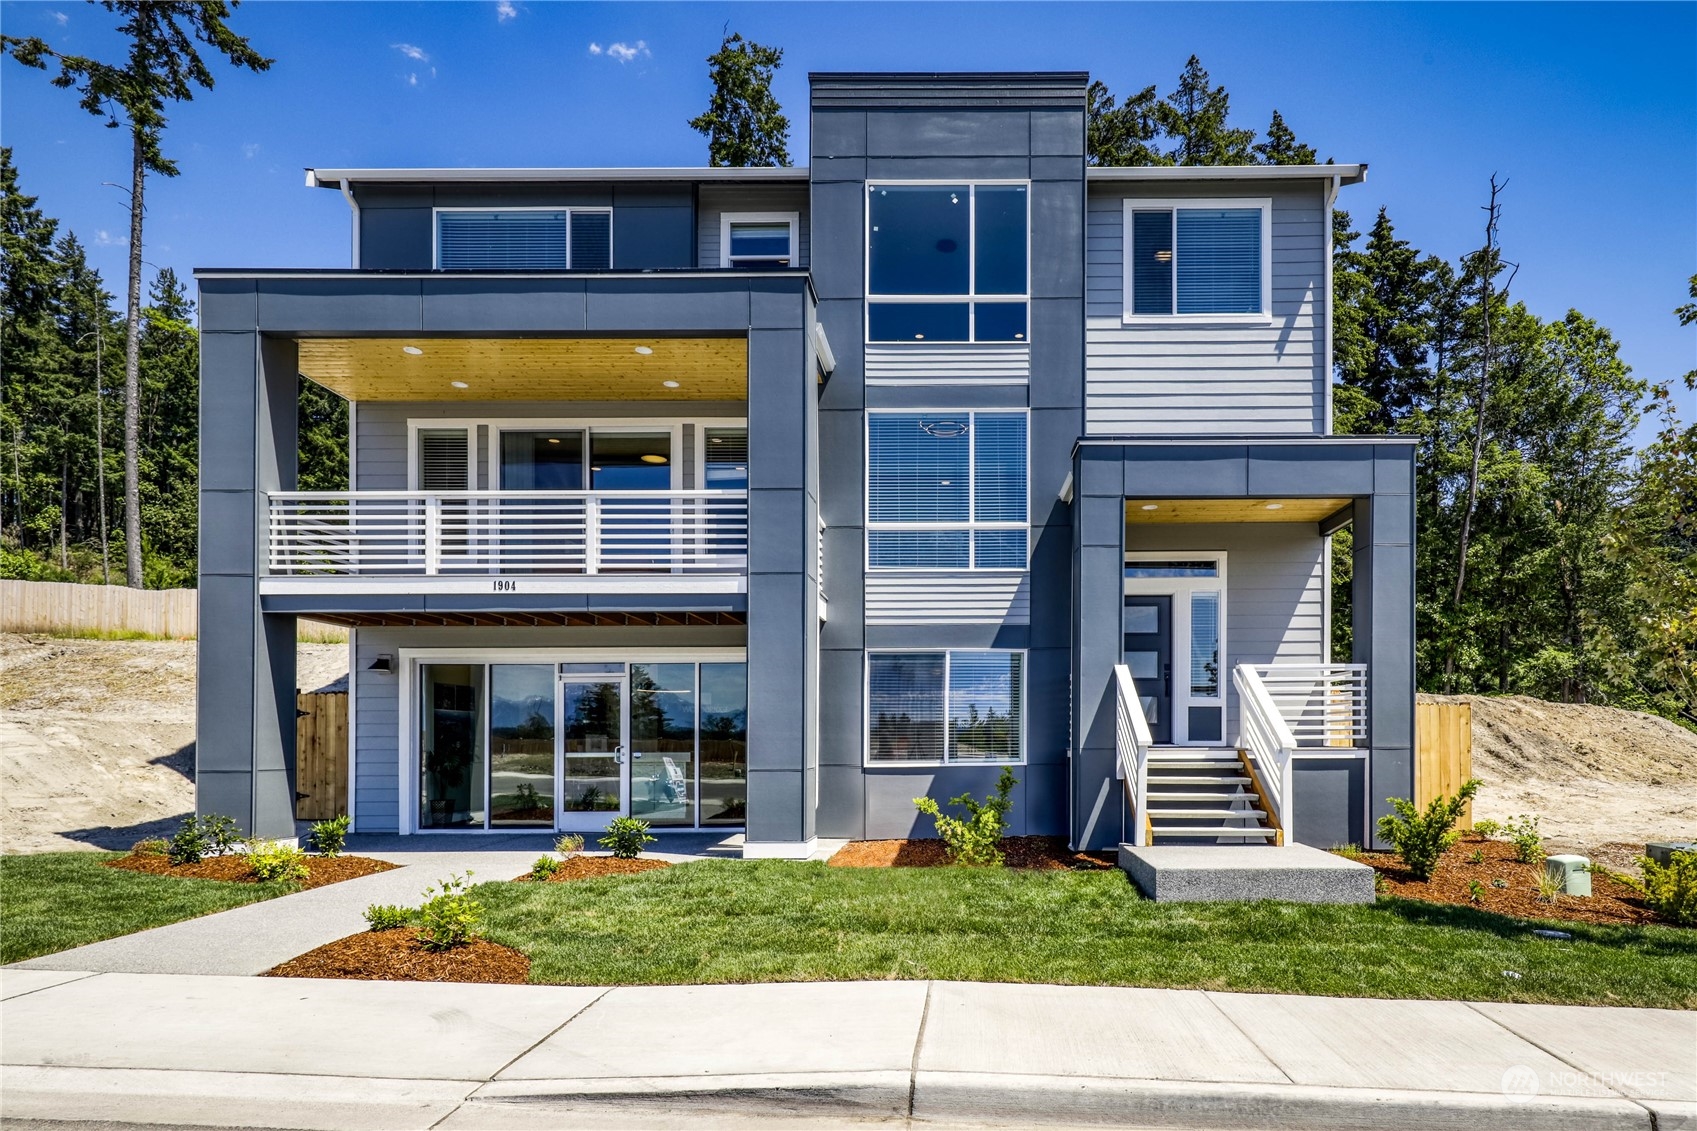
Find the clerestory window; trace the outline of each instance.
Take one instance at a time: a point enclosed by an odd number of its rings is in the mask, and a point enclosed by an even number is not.
[[[874,342],[1021,342],[1029,339],[1029,186],[1025,184],[958,184],[870,183],[868,189],[868,340]]]

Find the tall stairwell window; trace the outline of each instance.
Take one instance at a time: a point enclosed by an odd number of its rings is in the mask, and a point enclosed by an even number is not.
[[[445,208],[435,211],[436,265],[441,270],[519,271],[604,270],[611,269],[611,209],[579,209],[518,208],[501,210]]]
[[[907,413],[874,411],[868,414],[868,564],[870,569],[1024,570],[1028,559],[1027,424],[1024,412]]]
[[[979,184],[868,184],[868,340],[874,342],[951,343],[982,342],[1022,342],[1028,340],[1029,252],[1029,186],[1023,183]]]
[[[1124,206],[1124,316],[1126,321],[1183,320],[1264,322],[1270,313],[1271,273],[1271,209],[1269,200],[1211,200],[1159,201],[1128,199]]]

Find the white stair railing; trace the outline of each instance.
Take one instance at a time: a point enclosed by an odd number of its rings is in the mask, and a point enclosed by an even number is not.
[[[1299,748],[1359,748],[1367,746],[1367,666],[1363,664],[1322,664],[1276,663],[1264,665],[1245,665],[1256,673]]]
[[[1234,668],[1233,683],[1238,695],[1241,734],[1239,745],[1251,762],[1270,814],[1283,834],[1284,844],[1295,844],[1294,820],[1293,760],[1297,741],[1255,666],[1244,664]]]
[[[1118,664],[1113,668],[1116,688],[1116,736],[1117,774],[1124,780],[1132,821],[1132,844],[1142,848],[1149,844],[1147,809],[1148,761],[1153,738],[1128,665]]]

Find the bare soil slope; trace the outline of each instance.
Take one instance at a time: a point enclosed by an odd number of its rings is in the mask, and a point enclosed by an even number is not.
[[[1633,844],[1639,852],[1647,840],[1697,839],[1697,734],[1656,716],[1595,705],[1552,703],[1526,697],[1420,696],[1421,701],[1469,703],[1473,710],[1473,772],[1483,783],[1474,807],[1474,817],[1501,820],[1519,813],[1537,814],[1549,848],[1578,849],[1603,860],[1620,859],[1620,850],[1607,850],[1605,845]]]
[[[127,848],[133,841],[168,831],[193,806],[193,774],[195,642],[191,641],[106,641],[0,634],[0,852],[30,852],[77,848]],[[346,645],[299,645],[299,685],[307,690],[322,686],[346,673]]]

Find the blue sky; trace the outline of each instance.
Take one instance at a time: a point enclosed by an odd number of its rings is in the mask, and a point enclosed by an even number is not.
[[[786,51],[776,90],[792,119],[792,154],[805,161],[808,70],[1086,69],[1121,94],[1154,83],[1166,93],[1192,51],[1231,93],[1234,123],[1263,129],[1274,108],[1325,157],[1371,163],[1370,180],[1341,197],[1363,230],[1381,205],[1416,247],[1452,258],[1479,243],[1487,179],[1493,171],[1509,180],[1501,235],[1507,257],[1522,264],[1514,292],[1547,319],[1574,306],[1613,329],[1638,375],[1661,381],[1697,366],[1697,334],[1672,319],[1697,257],[1697,4],[577,4],[513,0],[425,3],[315,3],[249,0],[232,23],[278,63],[264,76],[220,69],[218,89],[174,110],[164,145],[184,175],[150,182],[147,261],[186,272],[195,266],[343,266],[348,262],[349,214],[338,193],[303,188],[303,166],[656,165],[705,163],[705,141],[685,124],[707,101],[706,63],[726,26]],[[101,182],[127,180],[127,144],[40,75],[8,61],[0,69],[0,136],[14,149],[25,189],[84,240],[112,290],[122,290],[124,195]],[[66,52],[115,53],[110,17],[90,3],[0,2],[0,21],[10,35],[39,34]]]

